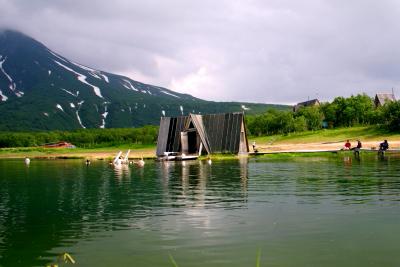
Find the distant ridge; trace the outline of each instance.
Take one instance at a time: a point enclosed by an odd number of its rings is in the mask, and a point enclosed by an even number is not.
[[[240,111],[244,110],[248,113],[258,113],[270,108],[288,109],[288,106],[231,102],[215,102],[202,100],[187,94],[182,94],[160,87],[142,83],[123,76],[93,69],[70,60],[52,51],[39,42],[19,32],[10,30],[0,30],[0,130],[69,130],[81,128],[99,128],[136,127],[151,124],[158,124],[161,116],[171,116],[186,115],[190,113],[214,113]]]

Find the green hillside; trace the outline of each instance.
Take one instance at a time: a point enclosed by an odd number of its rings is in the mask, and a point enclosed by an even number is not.
[[[72,130],[82,128],[112,128],[135,127],[158,124],[161,116],[177,116],[192,113],[200,114],[244,111],[248,114],[255,114],[263,112],[268,108],[289,109],[289,106],[231,102],[215,102],[199,99],[190,95],[177,93],[168,89],[139,82],[123,76],[93,69],[71,61],[53,52],[37,41],[20,33],[12,31],[4,31],[0,36],[0,111],[1,117],[0,130],[16,131],[47,130]]]

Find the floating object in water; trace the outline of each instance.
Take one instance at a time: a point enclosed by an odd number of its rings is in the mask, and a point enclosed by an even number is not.
[[[122,151],[118,151],[120,152],[118,153],[117,154],[113,161],[113,164],[117,164],[119,159],[120,159],[120,157],[122,153]]]
[[[210,166],[212,164],[212,160],[209,158],[207,161],[207,162]]]
[[[27,156],[25,159],[25,164],[28,165],[30,164],[30,160]]]
[[[90,165],[91,163],[91,162],[88,158],[85,163],[87,164],[85,165]]]
[[[63,253],[58,256],[57,261],[59,263],[63,263],[68,264],[67,263],[75,264],[76,262],[69,253]],[[48,267],[56,267],[60,266],[56,263],[52,263],[48,265],[45,266]],[[65,264],[61,264],[63,265]]]
[[[138,161],[138,166],[143,167],[145,164],[144,160],[142,159]]]
[[[128,158],[130,151],[130,149],[129,149],[126,154],[122,162],[122,163],[127,164],[129,163],[129,158]]]
[[[70,263],[75,264],[75,261],[69,253],[64,253],[59,256],[59,260],[65,263]]]
[[[122,158],[120,157],[114,161],[114,166],[119,167],[122,165]]]
[[[141,159],[134,163],[139,167],[144,167],[145,163],[145,162],[142,157]]]

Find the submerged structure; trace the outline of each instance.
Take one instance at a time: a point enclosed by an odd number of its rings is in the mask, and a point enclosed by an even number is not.
[[[171,153],[176,153],[182,155],[195,155],[221,153],[228,153],[233,154],[244,153],[248,153],[248,143],[244,118],[244,113],[233,113],[215,114],[201,115],[191,114],[187,116],[175,117],[161,117],[157,146],[157,156],[162,157]]]

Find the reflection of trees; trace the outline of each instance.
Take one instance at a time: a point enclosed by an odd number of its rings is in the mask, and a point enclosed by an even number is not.
[[[390,164],[390,161],[377,161],[373,160],[365,161],[361,161],[344,159],[343,161],[333,162],[309,162],[306,164],[300,163],[291,163],[294,167],[293,173],[295,173],[296,181],[296,187],[295,192],[300,202],[315,203],[320,203],[322,199],[332,198],[336,195],[340,196],[339,200],[345,204],[360,203],[365,203],[379,200],[379,195],[386,196],[391,195],[393,191],[400,189],[400,184],[398,180],[398,173],[399,169],[396,164]]]
[[[340,204],[364,203],[373,201],[398,200],[400,189],[399,160],[393,159],[382,161],[353,161],[349,167],[341,161],[315,161],[308,159],[302,161],[271,161],[260,159],[241,158],[240,160],[214,161],[211,166],[204,161],[147,163],[145,168],[129,167],[120,173],[106,163],[95,162],[87,168],[81,161],[34,161],[29,168],[11,161],[0,161],[0,266],[17,265],[21,266],[44,265],[54,248],[69,246],[78,241],[108,230],[128,229],[134,227],[142,229],[147,226],[140,219],[159,216],[185,213],[193,224],[205,227],[220,209],[238,209],[247,208],[248,188],[254,200],[288,201],[293,200],[303,203],[319,203],[324,200],[333,201]]]
[[[141,227],[139,219],[162,215],[163,207],[176,207],[199,206],[205,208],[239,208],[243,202],[243,172],[239,163],[223,163],[210,165],[196,161],[192,163],[166,163],[146,164],[145,168],[128,167],[128,169],[117,170],[101,162],[94,162],[88,167],[80,161],[34,161],[27,171],[14,162],[1,162],[0,176],[0,265],[8,266],[17,264],[21,266],[43,265],[55,256],[48,253],[56,248],[68,246],[80,240],[93,236],[96,232]]]
[[[116,229],[125,225],[112,222],[143,215],[143,212],[136,212],[145,206],[158,201],[157,187],[150,185],[151,181],[140,181],[140,187],[131,186],[139,181],[131,180],[129,169],[121,169],[121,174],[104,164],[93,164],[88,167],[80,162],[63,161],[45,162],[36,161],[32,163],[27,174],[14,177],[13,173],[16,168],[15,163],[11,163],[6,169],[6,173],[1,173],[0,200],[1,205],[0,226],[0,265],[8,266],[17,264],[21,266],[43,265],[47,262],[46,257],[53,256],[46,252],[56,247],[66,246],[95,232]],[[146,192],[139,198],[134,197],[145,187]],[[140,172],[135,170],[135,176]]]

